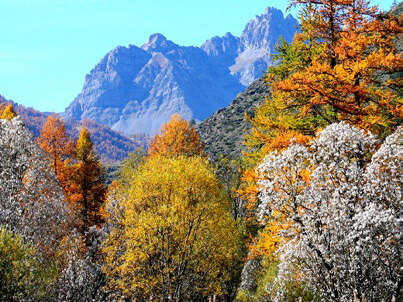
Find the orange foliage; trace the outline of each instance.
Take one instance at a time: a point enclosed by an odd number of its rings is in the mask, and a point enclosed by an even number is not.
[[[93,148],[93,144],[91,140],[89,131],[83,126],[80,132],[80,136],[76,144],[76,156],[75,163],[71,166],[69,162],[65,162],[65,166],[68,172],[69,190],[69,200],[78,212],[80,220],[80,231],[84,234],[88,231],[91,226],[103,224],[103,205],[105,200],[106,192],[101,164]]]
[[[390,14],[386,15],[379,12],[377,7],[370,7],[368,1],[338,0],[322,0],[318,1],[294,0],[291,5],[303,4],[308,13],[308,18],[303,21],[303,27],[310,22],[315,24],[309,29],[305,29],[305,37],[314,36],[323,42],[319,44],[318,55],[313,56],[311,64],[306,68],[292,74],[284,80],[273,82],[273,89],[282,93],[295,107],[299,107],[300,115],[315,112],[321,115],[329,123],[344,120],[357,126],[371,131],[384,137],[392,132],[402,120],[402,100],[398,92],[402,85],[401,78],[394,79],[393,74],[401,71],[403,63],[400,53],[396,51],[395,36],[402,33],[402,19]],[[293,101],[303,99],[304,102]]]
[[[0,103],[0,119],[6,119],[10,120],[16,116],[17,115],[14,110],[12,104],[5,105],[3,102],[1,105]]]
[[[402,120],[403,104],[400,93],[402,85],[401,77],[396,76],[401,72],[403,61],[395,46],[395,38],[402,33],[402,19],[389,14],[383,14],[375,7],[370,7],[368,1],[338,0],[292,0],[290,6],[302,6],[301,17],[301,30],[295,37],[293,43],[289,44],[282,42],[279,46],[279,54],[273,58],[279,63],[268,70],[267,80],[271,89],[271,97],[257,109],[255,116],[249,119],[252,124],[252,128],[245,141],[248,151],[245,155],[251,169],[243,174],[243,183],[239,192],[242,197],[248,199],[251,214],[258,204],[255,168],[267,154],[274,150],[285,150],[293,141],[305,145],[311,140],[317,130],[335,122],[345,121],[363,129],[369,130],[383,138],[395,130]]]
[[[61,181],[63,174],[64,170],[63,161],[66,159],[72,158],[74,153],[73,143],[70,139],[66,132],[64,122],[58,117],[54,115],[50,115],[47,120],[40,132],[40,137],[36,140],[40,146],[49,156],[50,161],[52,169],[60,183],[64,187]]]
[[[195,129],[189,127],[189,123],[181,118],[178,114],[174,114],[169,122],[162,126],[160,135],[156,135],[150,144],[149,153],[150,156],[158,155],[168,156],[183,155],[188,156],[199,155],[203,155],[204,145],[200,141],[199,137]]]
[[[102,224],[104,215],[102,207],[105,199],[106,191],[104,180],[102,167],[94,150],[89,131],[84,127],[81,129],[80,136],[75,146],[66,134],[63,122],[60,118],[54,116],[50,116],[41,131],[41,136],[37,139],[40,145],[49,156],[51,166],[55,173],[60,184],[63,188],[66,200],[76,216],[74,224],[84,235],[91,226]]]

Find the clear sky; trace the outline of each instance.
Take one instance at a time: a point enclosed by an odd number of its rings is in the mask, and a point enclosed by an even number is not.
[[[0,0],[0,94],[19,103],[43,111],[62,112],[81,90],[85,76],[105,54],[116,46],[132,44],[139,46],[146,42],[150,34],[158,32],[163,34],[169,39],[180,45],[200,45],[206,40],[216,35],[224,35],[227,31],[238,36],[248,21],[256,15],[263,13],[266,7],[273,6],[285,11],[288,0],[203,0],[199,1],[185,0]],[[391,7],[393,0],[371,0],[385,10]]]

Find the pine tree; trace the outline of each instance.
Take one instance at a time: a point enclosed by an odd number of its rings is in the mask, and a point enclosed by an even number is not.
[[[335,122],[344,121],[362,129],[368,130],[382,138],[393,132],[402,121],[401,79],[395,75],[401,70],[402,60],[396,49],[395,38],[401,31],[401,19],[389,14],[384,14],[364,0],[321,0],[317,1],[293,0],[291,6],[302,6],[301,15],[301,30],[290,44],[283,42],[279,45],[279,54],[273,57],[278,64],[268,70],[267,80],[271,89],[271,96],[257,111],[254,117],[250,119],[253,128],[244,142],[248,146],[247,161],[251,168],[244,173],[244,183],[241,194],[251,200],[250,207],[254,209],[257,201],[255,166],[272,150],[285,150],[293,141],[305,145],[312,139],[317,131]]]

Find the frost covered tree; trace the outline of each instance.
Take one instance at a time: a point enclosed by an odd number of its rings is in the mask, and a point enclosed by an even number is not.
[[[57,246],[59,241],[64,235],[69,223],[69,211],[64,201],[64,196],[55,176],[50,170],[44,153],[35,142],[33,136],[25,127],[19,116],[9,119],[0,119],[0,186],[1,190],[0,199],[0,225],[4,225],[10,230],[18,232],[26,240],[30,240],[41,246],[43,250],[51,252]]]
[[[4,232],[2,238],[7,241],[6,254],[0,257],[1,263],[6,265],[6,275],[10,278],[7,267],[11,268],[11,274],[18,274],[18,278],[11,278],[9,283],[2,283],[7,280],[1,277],[2,289],[3,293],[12,294],[12,299],[6,301],[41,301],[39,295],[47,300],[51,299],[53,294],[53,283],[56,279],[55,269],[52,276],[45,266],[55,265],[60,242],[69,230],[70,220],[70,214],[65,202],[62,190],[58,184],[55,176],[50,169],[45,154],[35,142],[33,137],[26,128],[18,116],[11,117],[0,121],[0,226],[12,234],[12,238]]]
[[[99,231],[95,225],[89,229],[85,239],[80,233],[76,232],[72,233],[63,241],[64,259],[63,268],[60,273],[56,288],[55,302],[91,302],[116,301],[111,298],[110,293],[103,289],[105,282],[105,276],[102,272],[101,264],[102,260],[102,254],[100,253],[101,243],[107,234],[101,228]],[[86,246],[88,241],[92,242],[90,246]]]
[[[310,289],[331,301],[349,301],[355,294],[359,297],[364,297],[369,301],[389,301],[397,294],[399,278],[399,237],[398,210],[401,204],[401,195],[400,188],[401,180],[400,165],[402,150],[401,144],[402,128],[388,138],[373,156],[377,142],[376,137],[342,122],[329,126],[316,137],[309,146],[294,144],[281,153],[270,153],[257,170],[259,177],[259,218],[265,224],[276,224],[280,226],[271,236],[276,240],[275,251],[279,257],[279,271],[275,284],[271,290],[276,291],[276,298],[280,301],[285,298],[282,285],[291,280],[296,279],[303,282]]]
[[[75,216],[67,205],[66,199],[54,173],[51,168],[46,154],[36,143],[32,135],[26,128],[19,116],[10,116],[6,119],[0,119],[0,231],[3,227],[9,233],[2,233],[0,237],[6,244],[0,243],[0,274],[4,272],[10,279],[0,278],[0,301],[36,302],[41,301],[76,302],[107,301],[106,292],[102,290],[104,279],[99,262],[99,246],[104,235],[103,231],[93,227],[88,230],[86,238],[72,228]],[[20,274],[15,279],[12,274]],[[11,299],[9,293],[15,298]],[[53,270],[47,269],[46,265]],[[17,266],[17,271],[13,266]]]

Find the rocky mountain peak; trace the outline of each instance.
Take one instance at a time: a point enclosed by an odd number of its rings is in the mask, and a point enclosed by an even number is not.
[[[216,36],[205,42],[201,47],[209,56],[220,56],[224,54],[230,54],[228,53],[234,54],[236,53],[239,47],[239,43],[240,39],[239,38],[232,35],[232,34],[228,32],[222,37]]]
[[[228,33],[221,37],[216,36],[206,42],[200,47],[186,47],[177,45],[159,33],[152,34],[146,43],[140,47],[132,45],[125,47],[116,47],[101,60],[86,77],[83,89],[66,110],[64,116],[78,120],[90,119],[129,135],[142,133],[152,135],[158,132],[161,125],[169,120],[172,114],[178,113],[184,118],[202,121],[217,110],[228,105],[235,96],[256,79],[261,77],[271,63],[270,56],[280,36],[290,41],[295,33],[297,21],[291,17],[285,18],[280,9],[268,8],[263,15],[257,16],[248,23],[240,38]]]
[[[281,37],[290,42],[293,37],[298,25],[297,21],[289,14],[285,19],[281,10],[271,7],[266,9],[264,14],[257,16],[248,22],[243,31],[240,37],[240,44],[237,56],[234,63],[230,68],[231,74],[237,77],[244,86],[249,86],[252,82],[258,78],[266,71],[268,66],[272,64],[271,55],[275,50],[276,44]]]
[[[149,52],[165,52],[171,50],[176,47],[178,47],[179,46],[169,40],[163,35],[159,33],[155,33],[155,34],[150,35],[148,42],[144,44],[141,48],[146,51]]]
[[[242,50],[250,48],[262,48],[273,49],[279,37],[280,33],[287,36],[286,39],[291,31],[293,35],[292,26],[294,27],[294,33],[298,23],[291,15],[284,17],[283,12],[280,10],[273,7],[267,7],[263,15],[258,15],[247,23],[240,37],[242,48]],[[287,31],[284,30],[284,26]]]

